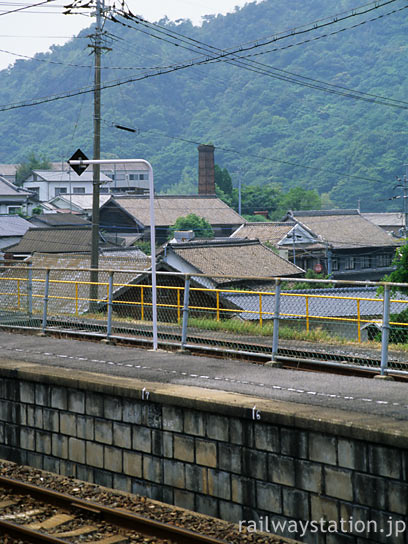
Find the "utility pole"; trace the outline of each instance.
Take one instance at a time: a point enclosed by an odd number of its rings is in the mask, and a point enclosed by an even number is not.
[[[101,60],[102,40],[101,36],[102,32],[102,15],[104,8],[104,0],[96,0],[96,25],[94,37],[94,42],[91,46],[94,50],[94,107],[93,130],[93,160],[100,160],[101,104]],[[93,164],[93,190],[92,213],[91,248],[90,305],[91,311],[96,309],[98,296],[98,284],[99,249],[100,203],[100,164]]]
[[[241,194],[242,176],[242,171],[243,170],[239,169],[238,174],[238,214],[241,215]]]
[[[96,15],[96,22],[95,31],[91,38],[93,40],[89,47],[93,48],[94,56],[94,100],[93,123],[93,160],[100,160],[101,122],[101,55],[102,49],[108,50],[110,49],[104,46],[102,37],[103,31],[103,16],[106,10],[104,0],[95,0],[95,11],[92,15]],[[99,218],[100,196],[100,164],[96,162],[93,166],[93,190],[92,213],[91,248],[91,257],[90,292],[89,296],[90,300],[90,310],[95,311],[97,307],[98,293],[99,240],[99,230],[100,222]],[[83,4],[84,0],[74,0],[66,9],[65,14],[71,14],[73,9],[89,8],[93,1]]]
[[[406,173],[403,178],[403,202],[404,224],[404,230],[405,244],[407,244],[408,236],[408,200],[407,202],[408,196],[408,180],[407,176],[408,172],[408,164],[405,164],[406,169],[407,169]]]
[[[408,164],[403,165],[407,168],[407,174],[404,175],[402,179],[397,177],[397,180],[400,183],[393,188],[402,188],[403,192],[403,208],[404,224],[402,229],[400,229],[404,232],[405,244],[408,244],[408,175],[407,177],[408,171]]]

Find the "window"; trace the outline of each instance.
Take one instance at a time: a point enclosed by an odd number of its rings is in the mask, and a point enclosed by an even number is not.
[[[346,257],[345,260],[345,269],[347,270],[351,270],[355,268],[355,261],[354,257]]]
[[[17,214],[22,211],[22,208],[19,206],[8,206],[7,209],[7,213],[10,214],[14,215]]]
[[[336,259],[332,259],[331,265],[332,269],[332,271],[338,271],[339,269],[339,264],[338,259],[334,258]]]
[[[74,187],[73,190],[73,194],[85,194],[85,187]]]
[[[39,199],[40,189],[40,187],[31,187],[27,189],[32,193],[35,198]]]
[[[361,257],[361,268],[365,268],[366,269],[371,267],[371,256],[366,255]]]
[[[67,188],[65,187],[56,187],[55,190],[55,196],[57,196],[61,194],[67,194]]]
[[[144,180],[148,180],[148,174],[129,174],[128,177],[129,181]]]
[[[380,254],[382,255],[378,255],[378,266],[381,267],[386,267],[391,265],[392,263],[392,255],[386,254]]]

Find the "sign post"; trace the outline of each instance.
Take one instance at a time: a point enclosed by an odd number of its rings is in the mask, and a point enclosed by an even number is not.
[[[152,312],[153,334],[153,350],[157,350],[158,344],[157,321],[157,292],[156,269],[155,233],[154,197],[154,184],[153,169],[150,163],[143,159],[112,159],[106,160],[102,159],[98,159],[89,160],[79,149],[67,162],[80,176],[84,172],[88,165],[119,164],[143,164],[147,166],[149,171],[149,193],[150,215],[150,233],[151,255],[151,267],[152,299]]]

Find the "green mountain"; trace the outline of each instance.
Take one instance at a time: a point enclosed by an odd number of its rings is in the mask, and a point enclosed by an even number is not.
[[[149,160],[154,167],[156,186],[159,191],[191,192],[196,185],[197,143],[213,143],[216,148],[216,163],[230,172],[235,186],[240,172],[243,184],[278,184],[284,191],[296,186],[319,191],[339,207],[357,207],[360,198],[362,211],[400,210],[402,200],[387,200],[398,193],[395,178],[405,173],[407,133],[408,83],[406,72],[408,13],[406,0],[395,0],[370,11],[374,3],[365,5],[366,13],[355,15],[347,11],[359,6],[359,2],[348,0],[327,3],[322,0],[267,0],[251,3],[225,16],[208,16],[200,28],[189,21],[160,21],[160,40],[152,36],[152,29],[115,15],[118,22],[107,22],[105,26],[107,51],[102,56],[102,82],[113,86],[102,91],[102,125],[101,148],[104,157],[140,157]],[[37,55],[33,60],[18,60],[11,68],[0,72],[0,162],[21,162],[32,152],[52,160],[67,160],[78,147],[92,157],[92,92],[53,101],[66,92],[89,88],[93,80],[92,58],[88,44],[89,29],[65,45],[53,47],[50,53]],[[241,56],[253,55],[242,61],[232,56],[151,77],[158,68],[221,54],[201,43],[220,49],[242,49]],[[44,104],[9,109],[10,105],[28,104],[41,97],[48,97]],[[366,100],[350,99],[348,89],[359,91]],[[124,132],[114,128],[116,124],[138,129],[139,133]],[[320,82],[331,83],[331,92],[322,92]],[[301,76],[305,86],[286,81]],[[377,97],[401,101],[392,106]],[[178,33],[177,45],[170,43],[173,32]],[[140,80],[120,85],[115,83],[133,78]],[[182,35],[197,40],[194,46]]]

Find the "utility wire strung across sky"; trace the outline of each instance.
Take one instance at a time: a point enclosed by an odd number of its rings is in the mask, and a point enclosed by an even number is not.
[[[225,50],[220,49],[165,28],[154,23],[150,23],[139,17],[132,14],[121,14],[127,19],[134,19],[136,23],[154,31],[158,30],[159,33],[163,33],[174,41],[166,39],[164,41],[192,51],[201,53],[203,51],[206,55],[211,54],[214,58],[201,61],[196,59],[190,60],[192,65],[205,64],[222,61],[248,70],[263,75],[330,93],[389,106],[400,107],[404,109],[408,106],[408,102],[393,99],[359,91],[328,83],[280,69],[275,68],[257,61],[249,60],[245,57],[240,55],[235,55],[229,60],[229,56],[234,53],[228,53],[228,59],[225,56]],[[111,16],[112,20],[132,29],[140,31],[139,28],[122,22]],[[157,39],[163,39],[159,36],[142,30],[142,32]],[[407,9],[408,5],[404,5],[401,9]],[[379,6],[371,9],[378,9]]]
[[[344,177],[379,183],[383,183],[383,180],[355,175],[338,172],[322,168],[314,167],[288,161],[284,161],[260,155],[249,153],[245,153],[245,157],[250,157],[263,160],[286,165],[291,166],[299,167],[306,169],[338,175]],[[106,125],[111,126],[120,130],[132,133],[139,134],[142,132],[150,132],[148,131],[142,131],[138,129],[115,123],[110,123],[103,121]],[[152,135],[161,136],[195,145],[201,145],[199,142],[189,139],[167,135],[159,131],[155,130]],[[242,155],[241,151],[217,145],[214,148],[227,153],[232,153]]]
[[[103,84],[101,88],[106,89],[177,71],[194,66],[211,63],[216,60],[223,60],[229,63],[238,62],[245,69],[267,76],[330,93],[402,109],[408,109],[408,103],[406,102],[352,90],[319,81],[292,73],[285,74],[281,69],[282,74],[276,73],[278,70],[258,62],[250,66],[241,64],[246,60],[238,56],[237,60],[228,58],[233,54],[231,51],[227,53],[212,46],[199,41],[201,50],[205,46],[207,56],[206,58],[161,68],[153,73],[146,73],[123,80],[117,80]],[[22,102],[0,106],[0,111],[4,111],[41,104],[93,92],[93,87],[89,88],[78,89],[57,95],[34,99],[29,102]],[[366,9],[373,10],[399,0],[390,0],[383,3],[376,2]],[[126,18],[130,20],[134,17],[153,27],[157,26],[135,16],[127,14]],[[293,30],[289,35],[306,32],[306,30]],[[354,9],[353,14],[344,15],[343,18],[354,16],[358,13]],[[208,48],[213,56],[208,57]],[[295,78],[301,78],[305,81],[300,81]],[[333,19],[332,24],[339,21]],[[402,9],[408,8],[406,4]],[[329,23],[323,23],[326,27]],[[219,51],[218,55],[213,51]],[[308,31],[315,29],[311,27]]]

